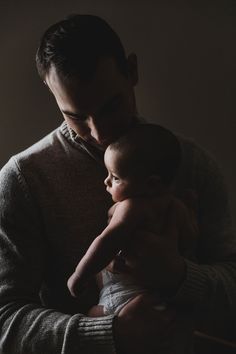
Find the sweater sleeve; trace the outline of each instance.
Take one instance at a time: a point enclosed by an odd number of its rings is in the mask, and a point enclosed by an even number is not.
[[[213,311],[217,306],[232,315],[236,310],[236,236],[232,226],[229,203],[224,179],[219,168],[215,162],[206,152],[195,147],[194,156],[194,164],[193,168],[195,181],[194,182],[198,197],[198,211],[200,232],[196,256],[196,261],[185,260],[186,264],[186,277],[175,297],[175,301],[183,303],[190,303],[206,307],[212,307]]]
[[[0,172],[0,288],[0,353],[5,354],[40,354],[44,353],[57,354],[73,354],[114,352],[114,346],[112,332],[112,327],[114,316],[109,316],[98,318],[88,318],[81,314],[70,315],[58,312],[54,309],[46,308],[41,304],[39,295],[44,276],[46,260],[46,245],[44,241],[40,223],[40,217],[17,166],[13,157]]]

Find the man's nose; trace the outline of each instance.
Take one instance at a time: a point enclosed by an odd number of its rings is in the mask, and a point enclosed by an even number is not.
[[[104,122],[103,124],[98,122],[98,120],[94,117],[89,117],[89,125],[91,137],[92,136],[99,144],[103,144],[104,142],[107,138],[105,131],[106,127],[104,126]]]

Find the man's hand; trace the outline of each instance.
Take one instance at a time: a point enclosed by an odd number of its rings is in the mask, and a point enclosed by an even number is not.
[[[172,335],[174,334],[175,328],[176,313],[174,309],[168,309],[160,310],[158,307],[159,300],[155,297],[147,294],[143,294],[137,296],[126,305],[119,313],[114,324],[114,334],[117,352],[119,354],[145,354],[164,353],[171,344]]]

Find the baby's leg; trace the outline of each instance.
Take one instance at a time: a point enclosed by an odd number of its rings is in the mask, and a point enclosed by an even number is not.
[[[104,306],[100,305],[96,305],[92,306],[89,310],[87,315],[90,317],[96,317],[105,316],[104,311]]]

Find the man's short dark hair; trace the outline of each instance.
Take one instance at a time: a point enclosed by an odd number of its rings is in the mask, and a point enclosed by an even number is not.
[[[54,65],[58,73],[62,74],[64,78],[69,77],[75,74],[82,80],[87,81],[94,77],[99,59],[103,57],[112,57],[114,58],[121,73],[127,76],[128,71],[127,66],[127,61],[124,48],[119,37],[111,27],[102,19],[93,15],[84,15],[76,14],[54,24],[47,29],[42,38],[36,56],[36,64],[40,77],[44,80],[49,71],[51,66]]]
[[[164,185],[168,186],[172,183],[176,176],[181,162],[181,148],[179,140],[172,132],[165,128],[155,124],[138,124],[111,144],[109,145],[109,149],[118,152],[118,160],[119,172],[123,177],[127,177],[127,176],[136,178],[144,176],[154,175],[158,175]]]

